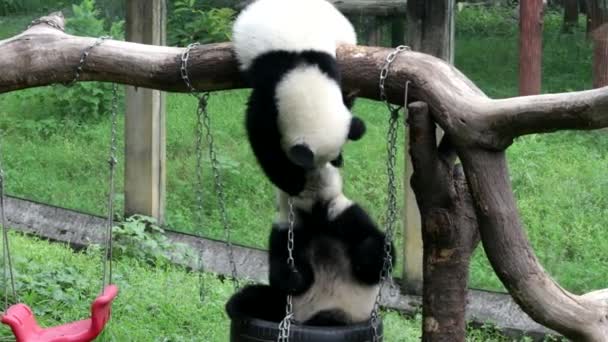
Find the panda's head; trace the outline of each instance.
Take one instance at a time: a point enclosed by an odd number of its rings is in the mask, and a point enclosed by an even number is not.
[[[353,116],[350,110],[353,96],[344,96],[337,80],[329,76],[316,65],[302,65],[293,69],[285,75],[277,85],[275,93],[278,115],[278,124],[282,137],[282,147],[289,158],[292,162],[306,169],[313,169],[340,158],[343,145],[349,140],[358,140],[365,134],[365,123],[360,119]]]

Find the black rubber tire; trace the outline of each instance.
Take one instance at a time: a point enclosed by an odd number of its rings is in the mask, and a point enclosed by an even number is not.
[[[307,326],[291,324],[289,342],[371,342],[373,339],[373,333],[369,322],[357,324],[347,326],[325,327]],[[253,318],[239,318],[231,320],[230,342],[276,342],[278,337],[279,331],[277,323]],[[383,328],[381,320],[378,327],[379,341],[383,341]]]

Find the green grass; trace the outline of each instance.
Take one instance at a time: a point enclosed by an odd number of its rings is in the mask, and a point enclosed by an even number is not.
[[[114,282],[119,288],[119,295],[113,305],[112,321],[97,341],[197,341],[220,342],[228,340],[229,322],[223,306],[233,291],[231,281],[221,280],[212,274],[205,274],[203,278],[205,293],[204,301],[200,301],[199,290],[201,285],[198,274],[170,265],[150,266],[133,259],[123,258],[114,262]],[[100,288],[102,271],[100,250],[95,248],[78,253],[61,244],[52,244],[38,239],[17,234],[10,234],[16,271],[18,292],[21,300],[33,309],[41,326],[51,326],[85,318],[89,313],[90,302],[95,298]],[[384,321],[386,341],[397,342],[418,341],[420,334],[420,314],[412,319],[406,319],[396,312],[384,312]],[[468,341],[510,341],[490,328],[482,329],[471,329]],[[3,324],[0,328],[0,341],[10,341],[10,330]]]
[[[508,151],[511,175],[523,222],[534,249],[544,266],[564,287],[577,293],[606,287],[608,276],[606,272],[608,241],[604,230],[608,225],[608,182],[605,176],[608,169],[608,136],[601,132],[564,132],[520,138]],[[104,213],[107,187],[108,120],[78,120],[60,115],[61,109],[47,106],[45,94],[62,91],[62,86],[33,89],[0,95],[0,128],[4,133],[0,148],[5,166],[9,193],[43,202],[92,213]],[[236,242],[250,246],[265,247],[273,212],[274,192],[256,164],[245,137],[243,116],[248,90],[214,92],[209,106],[226,189],[229,214]],[[223,238],[208,162],[204,166],[204,222],[196,221],[194,149],[195,100],[188,95],[169,94],[167,113],[167,223],[171,228],[217,238]],[[517,95],[517,26],[499,13],[471,13],[464,10],[457,19],[456,66],[492,97],[502,98]],[[346,147],[344,172],[346,193],[369,209],[372,215],[382,223],[386,196],[385,153],[386,109],[375,101],[359,100],[354,111],[366,120],[369,130],[365,138]],[[543,92],[555,92],[589,89],[591,82],[591,51],[581,32],[565,35],[559,33],[559,16],[553,13],[545,21],[543,73]],[[480,248],[474,258],[471,270],[472,287],[503,290]],[[0,40],[23,29],[34,16],[0,17]],[[117,192],[122,193],[123,141],[121,136]],[[173,304],[191,316],[194,312],[180,304]],[[122,207],[124,198],[117,194],[118,211]],[[154,279],[153,269],[141,273]],[[419,332],[419,322],[413,321],[411,327]],[[399,160],[398,172],[403,172],[403,161]],[[151,305],[156,302],[151,298],[142,300]],[[135,267],[132,260],[125,268]],[[402,128],[399,139],[405,136]],[[400,146],[399,155],[405,154]]]

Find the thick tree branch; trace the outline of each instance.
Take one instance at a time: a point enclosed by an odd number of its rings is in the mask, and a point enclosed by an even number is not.
[[[392,65],[387,84],[389,100],[394,103],[403,103],[404,83],[411,80],[411,97],[428,103],[436,122],[461,144],[474,145],[497,150],[504,149],[519,135],[563,129],[594,129],[608,126],[608,87],[588,91],[497,100],[489,99],[465,76],[452,66],[437,58],[416,52],[403,52]],[[94,43],[95,38],[79,37],[68,35],[45,24],[37,24],[19,35],[0,42],[0,93],[31,87],[68,82],[72,80],[83,49]],[[179,73],[181,48],[153,46],[110,40],[95,48],[88,57],[81,80],[114,82],[170,91],[186,91]],[[191,78],[197,89],[208,91],[245,87],[238,73],[230,43],[202,45],[192,51],[189,65]],[[378,76],[389,49],[358,46],[341,46],[337,54],[343,74],[345,87],[360,90],[360,96],[378,100]],[[58,15],[46,17],[59,25],[63,25],[63,18]]]
[[[534,320],[567,336],[576,341],[608,341],[608,290],[597,291],[583,296],[578,296],[568,292],[551,279],[539,263],[522,229],[511,186],[504,152],[492,152],[484,150],[461,149],[459,154],[464,166],[469,186],[475,201],[483,245],[494,270],[515,300]]]

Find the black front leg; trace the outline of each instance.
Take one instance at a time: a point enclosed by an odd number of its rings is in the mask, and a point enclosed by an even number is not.
[[[270,286],[292,295],[299,295],[308,290],[314,281],[314,276],[312,268],[305,255],[305,246],[307,245],[305,236],[298,236],[297,243],[293,249],[294,266],[290,266],[287,261],[288,257],[287,242],[288,244],[288,228],[284,225],[280,225],[274,224],[270,235],[269,252],[269,282]]]

